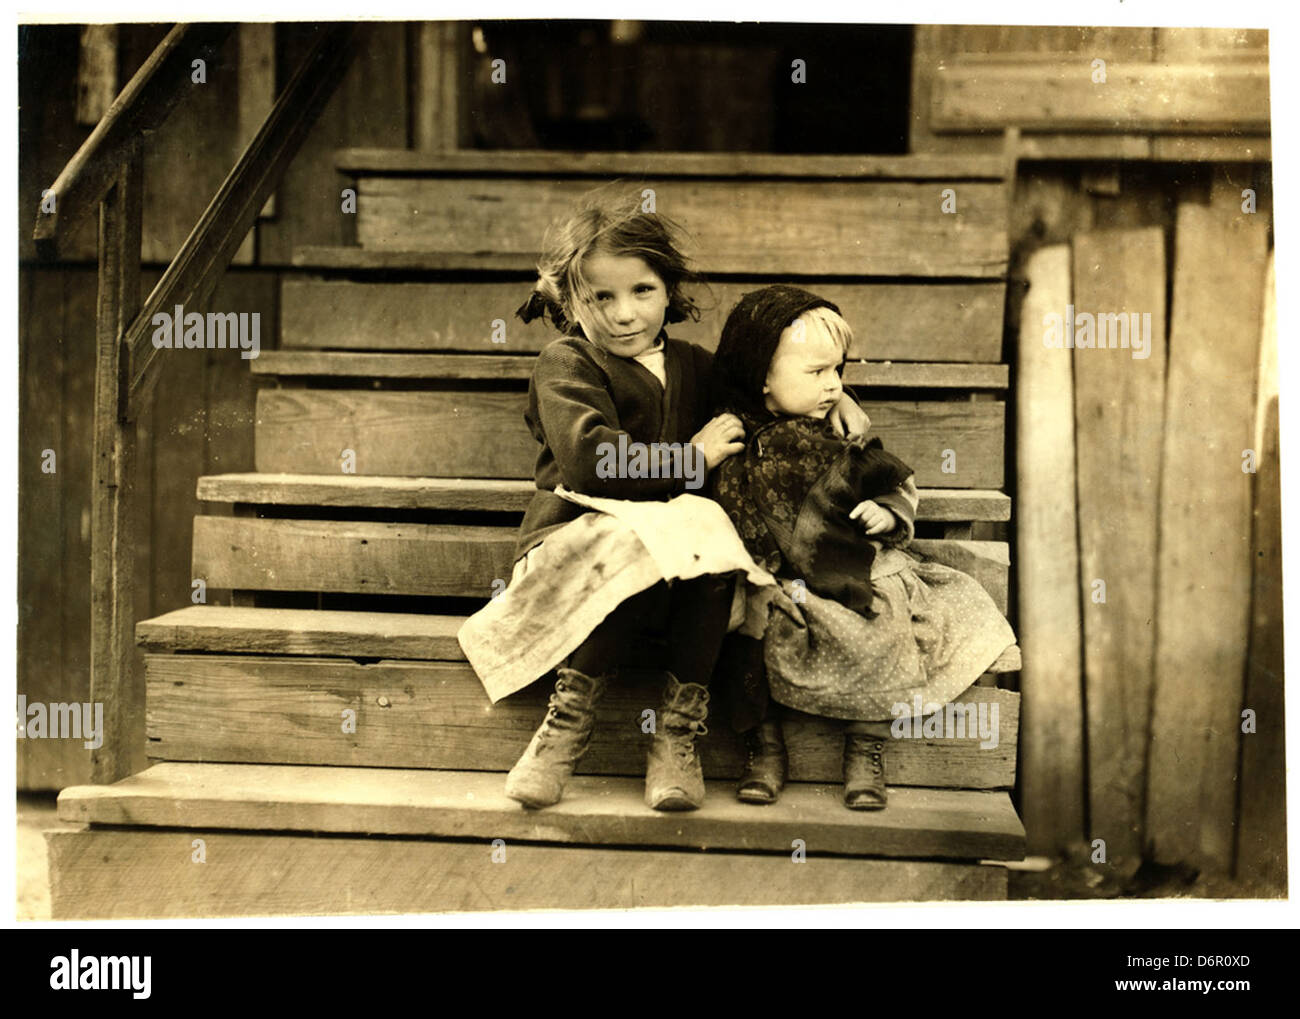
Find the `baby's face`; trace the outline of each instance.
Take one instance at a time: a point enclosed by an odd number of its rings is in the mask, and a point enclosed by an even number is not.
[[[819,325],[798,319],[782,332],[778,346],[770,364],[764,387],[765,407],[774,413],[823,419],[838,402],[842,394],[842,382],[838,371],[843,355],[835,341]]]
[[[632,358],[652,348],[663,326],[668,300],[665,284],[645,260],[636,256],[593,253],[583,261],[583,272],[592,292],[592,299],[579,319],[589,339],[605,351],[618,357]]]

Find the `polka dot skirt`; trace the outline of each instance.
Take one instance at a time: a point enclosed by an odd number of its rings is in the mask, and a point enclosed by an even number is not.
[[[919,695],[927,713],[948,702],[970,687],[1017,638],[983,586],[966,574],[937,563],[917,562],[898,572],[873,580],[875,619],[869,619],[811,592],[800,592],[796,606],[802,620],[775,607],[765,637],[765,653],[771,696],[778,702],[807,713],[850,720],[875,721],[915,714],[915,698]],[[907,705],[905,713],[894,706]]]

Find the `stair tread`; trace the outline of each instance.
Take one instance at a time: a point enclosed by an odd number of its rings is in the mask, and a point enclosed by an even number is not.
[[[203,476],[198,480],[198,498],[203,501],[281,505],[320,505],[374,508],[479,509],[523,511],[536,488],[532,481],[503,479],[475,479],[245,472]],[[918,519],[942,521],[1002,521],[1010,519],[1011,498],[1000,491],[988,489],[921,489]]]
[[[705,805],[698,811],[661,814],[644,806],[642,779],[574,776],[561,803],[542,811],[526,810],[504,796],[502,773],[490,772],[272,765],[163,763],[109,786],[77,786],[63,790],[58,799],[59,818],[71,822],[137,826],[429,836],[491,840],[791,852],[793,840],[802,839],[809,854],[956,859],[1021,859],[1024,851],[1024,829],[1006,792],[915,788],[891,788],[888,808],[877,812],[853,812],[843,808],[837,784],[791,784],[777,804],[758,808],[737,802],[731,782],[709,782]]]
[[[431,250],[427,248],[379,248],[356,245],[305,245],[294,248],[291,261],[295,268],[345,272],[489,272],[518,274],[522,279],[536,273],[536,253],[481,249],[470,251]],[[904,278],[938,276],[960,278],[965,281],[1005,281],[1006,256],[986,255],[943,265],[928,272],[905,259],[901,263],[893,261],[862,268],[861,277],[889,277]],[[700,269],[707,273],[768,277],[789,275],[788,256],[761,257],[754,255],[741,265],[734,259],[700,260]],[[846,275],[841,268],[820,268],[814,275]]]
[[[464,661],[464,656],[455,637],[465,617],[453,615],[195,605],[136,623],[136,642],[160,650],[238,651],[283,654],[307,654],[423,660]]]
[[[203,476],[198,480],[197,494],[200,501],[286,505],[318,505],[375,508],[439,509],[485,509],[523,512],[536,490],[535,484],[529,480],[438,478],[349,475],[331,475],[250,472]]]
[[[495,272],[518,272],[522,275],[536,272],[536,255],[485,250],[470,252],[375,250],[352,245],[307,245],[294,248],[292,262],[294,267],[330,270],[389,271],[448,271],[461,270]]]
[[[249,364],[254,375],[356,378],[529,379],[537,356],[533,353],[504,354],[325,351],[266,351]],[[844,367],[844,382],[849,385],[906,388],[1006,389],[1009,383],[1009,365],[993,363],[872,361],[849,361]]]
[[[446,661],[465,661],[455,636],[466,617],[453,615],[195,605],[136,623],[136,642],[157,650],[249,652]],[[989,672],[1013,672],[1021,669],[1020,647],[1013,646],[1002,653]]]
[[[791,155],[746,153],[501,151],[484,152],[466,151],[445,152],[376,148],[347,148],[337,151],[335,161],[339,170],[355,175],[488,174],[499,176],[564,173],[601,176],[810,177],[890,179],[965,179],[1002,180],[1007,168],[999,156],[938,154],[869,156],[865,155]]]

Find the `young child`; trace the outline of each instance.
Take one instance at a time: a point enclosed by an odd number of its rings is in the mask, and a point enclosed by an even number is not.
[[[540,446],[535,468],[536,492],[521,523],[514,574],[504,594],[467,622],[458,637],[490,695],[501,696],[560,665],[546,717],[506,781],[506,796],[535,809],[556,803],[592,736],[597,703],[620,662],[647,627],[666,638],[666,683],[647,763],[645,796],[648,806],[662,810],[695,809],[706,791],[694,739],[706,731],[708,685],[731,614],[733,575],[753,567],[723,514],[709,500],[681,494],[703,485],[704,475],[743,447],[741,421],[729,412],[708,418],[710,355],[700,347],[667,337],[663,325],[699,315],[682,285],[695,280],[664,217],[639,210],[639,197],[590,200],[547,238],[534,293],[518,313],[527,322],[546,313],[563,336],[543,348],[531,377],[526,422]],[[662,511],[695,501],[718,517],[713,529],[677,526],[670,543],[692,565],[673,571],[647,560],[643,544],[622,525],[625,517],[644,522],[648,505],[629,513],[610,500],[650,501],[671,498]],[[498,683],[489,645],[493,641],[542,648],[527,660],[531,671],[515,684]],[[638,456],[636,469],[610,469],[619,450]],[[848,400],[844,416],[865,429],[865,415]],[[730,539],[736,551],[730,559],[716,551]],[[505,620],[514,628],[509,639],[500,634]],[[542,657],[561,648],[568,656]]]
[[[852,342],[852,332],[833,304],[797,287],[772,286],[745,295],[727,318],[714,362],[715,408],[739,416],[747,432],[744,451],[723,463],[710,479],[712,496],[724,507],[756,562],[777,576],[791,599],[791,613],[773,607],[759,660],[749,662],[751,676],[765,666],[772,699],[789,708],[848,721],[844,753],[844,802],[852,809],[881,809],[887,803],[882,754],[898,704],[945,704],[970,686],[1016,638],[984,588],[967,575],[935,563],[917,561],[901,550],[912,541],[918,496],[910,467],[884,450],[879,440],[847,440],[835,434],[823,420],[842,397],[841,371]],[[785,779],[785,750],[779,723],[770,713],[745,733],[750,763],[737,795],[748,802],[773,802]]]

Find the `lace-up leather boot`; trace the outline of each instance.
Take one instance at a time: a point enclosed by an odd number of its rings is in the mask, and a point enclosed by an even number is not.
[[[695,748],[695,737],[707,734],[705,724],[709,694],[707,687],[692,683],[682,684],[669,672],[654,738],[648,753],[645,792],[646,804],[654,809],[667,811],[697,809],[704,800],[705,790],[701,764]]]
[[[529,807],[538,808],[553,805],[561,799],[565,785],[588,746],[595,722],[595,708],[605,689],[608,676],[592,677],[568,668],[560,668],[546,716],[522,756],[506,778],[505,795]]]

